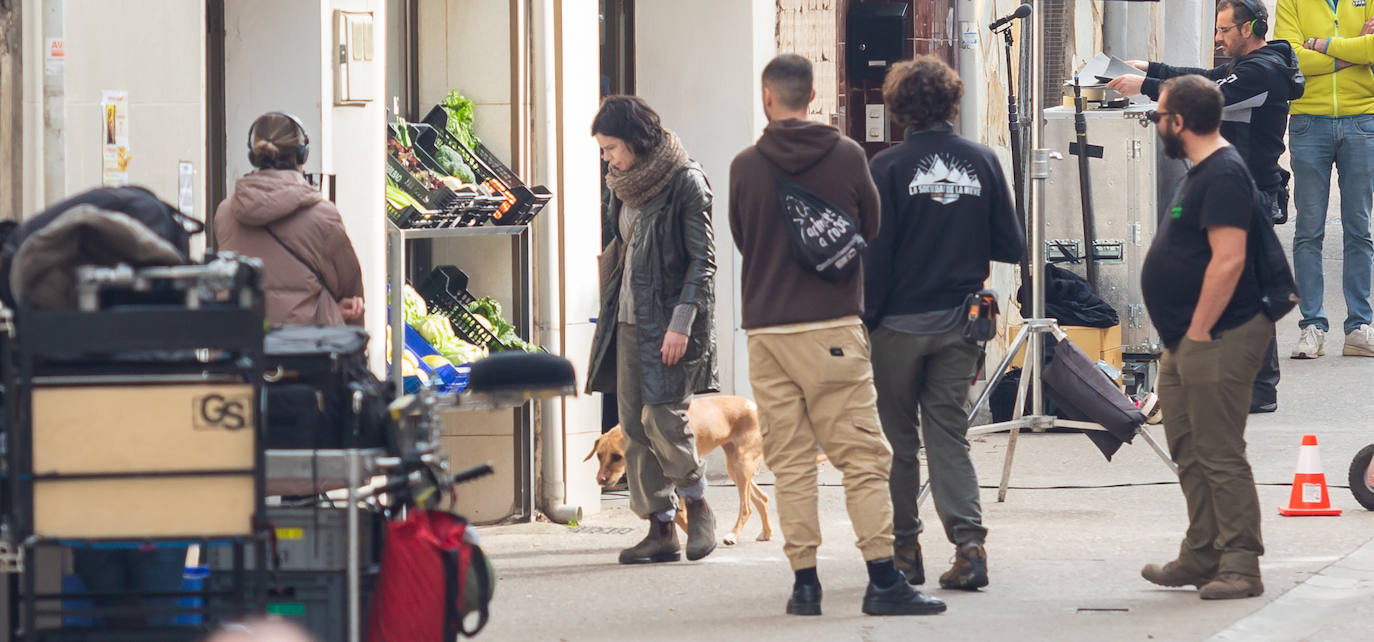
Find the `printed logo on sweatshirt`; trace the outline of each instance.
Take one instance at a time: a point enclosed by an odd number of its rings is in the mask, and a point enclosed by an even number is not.
[[[972,164],[948,154],[937,153],[929,156],[918,163],[916,173],[909,185],[909,195],[929,195],[934,202],[944,205],[952,204],[965,195],[977,197],[981,195],[982,187],[981,182]]]

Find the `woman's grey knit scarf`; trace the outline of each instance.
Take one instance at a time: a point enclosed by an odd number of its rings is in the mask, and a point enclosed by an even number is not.
[[[606,182],[618,198],[631,207],[638,207],[646,203],[663,190],[676,174],[678,170],[690,160],[676,133],[666,130],[664,139],[657,147],[640,156],[629,170],[622,171],[612,168],[607,171]]]

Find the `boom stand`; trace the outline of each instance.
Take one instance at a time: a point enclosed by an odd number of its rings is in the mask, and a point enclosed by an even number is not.
[[[1016,89],[1017,81],[1012,59],[1013,40],[1012,29],[1014,22],[1009,22],[993,32],[1002,34],[1005,54],[1008,104],[1009,142],[1012,160],[1014,195],[1014,204],[1017,215],[1028,230],[1030,226],[1026,216],[1025,199],[1025,182],[1022,149],[1022,127],[1018,113]],[[1029,257],[1023,257],[1020,266],[1022,282],[1027,283],[1031,282]]]
[[[1028,428],[1037,433],[1053,428],[1106,431],[1100,424],[1062,419],[1045,413],[1043,393],[1043,335],[1050,334],[1060,341],[1068,339],[1066,333],[1058,327],[1055,318],[1044,318],[1044,239],[1043,200],[1045,183],[1050,174],[1051,158],[1063,159],[1061,155],[1048,149],[1035,149],[1032,155],[1031,176],[1033,184],[1029,253],[1032,269],[1032,318],[1027,318],[998,367],[968,415],[969,422],[989,400],[992,392],[1022,347],[1026,348],[1026,356],[1011,421],[972,427],[966,432],[970,436],[1011,430],[1008,443],[998,491],[997,502],[1003,502],[1007,493],[1016,443],[1021,429]],[[1178,470],[1169,455],[1143,426],[1138,426],[1135,433],[1146,442],[1176,475]],[[929,494],[929,479],[922,484],[917,505]],[[1022,416],[1028,391],[1031,399],[1031,414]]]

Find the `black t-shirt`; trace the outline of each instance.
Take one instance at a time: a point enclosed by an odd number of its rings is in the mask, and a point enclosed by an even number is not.
[[[1200,294],[1205,272],[1212,255],[1206,229],[1213,226],[1230,226],[1249,230],[1254,216],[1253,209],[1262,201],[1243,161],[1233,146],[1227,146],[1209,156],[1189,171],[1174,200],[1173,205],[1161,223],[1142,268],[1142,292],[1147,309],[1165,345],[1171,347],[1181,340],[1189,328]],[[1251,256],[1247,256],[1246,264],[1229,303],[1212,329],[1213,333],[1238,327],[1260,312],[1260,293]]]

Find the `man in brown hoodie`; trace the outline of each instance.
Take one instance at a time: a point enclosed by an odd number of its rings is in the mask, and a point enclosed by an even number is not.
[[[930,614],[945,611],[945,604],[912,588],[893,564],[892,508],[888,485],[891,451],[880,430],[867,333],[860,318],[863,311],[863,277],[861,268],[838,282],[828,282],[793,258],[777,186],[779,174],[856,218],[865,239],[877,234],[881,205],[861,147],[834,128],[807,120],[807,106],[815,96],[811,63],[798,55],[783,54],[768,64],[762,74],[764,111],[770,122],[757,144],[740,153],[730,167],[729,216],[734,241],[743,255],[743,326],[749,334],[750,379],[759,408],[766,463],[776,476],[776,493],[785,552],[797,578],[786,611],[796,615],[820,615],[821,588],[816,573],[817,547],[821,544],[815,454],[818,444],[843,475],[847,507],[870,577],[862,612],[875,615]]]

